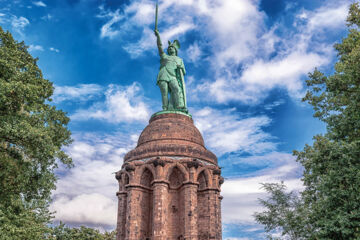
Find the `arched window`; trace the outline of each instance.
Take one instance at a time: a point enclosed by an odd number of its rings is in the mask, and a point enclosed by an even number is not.
[[[152,232],[153,200],[153,196],[152,192],[151,185],[154,179],[152,172],[147,168],[145,168],[141,175],[140,182],[141,185],[147,188],[148,189],[144,189],[139,193],[138,198],[138,200],[137,200],[140,207],[140,211],[139,212],[141,217],[139,223],[140,239],[147,239],[147,238],[151,239]]]
[[[206,177],[204,171],[202,171],[198,176],[197,181],[199,184],[199,190],[203,190],[203,189],[207,188],[207,182]]]
[[[154,178],[153,179],[153,175],[151,171],[147,168],[146,167],[142,175],[140,180],[140,184],[146,187],[151,187],[151,184]]]
[[[183,183],[184,179],[183,173],[176,167],[174,167],[169,177],[170,187],[171,188],[175,188],[179,187]]]
[[[129,184],[129,178],[128,174],[124,173],[124,183],[125,185]]]

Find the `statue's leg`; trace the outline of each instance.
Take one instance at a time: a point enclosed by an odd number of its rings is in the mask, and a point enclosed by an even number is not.
[[[162,98],[162,106],[163,110],[168,110],[168,83],[165,81],[159,81],[158,84],[159,87],[161,92]]]
[[[176,109],[180,109],[184,107],[183,104],[183,100],[182,102],[180,98],[181,94],[181,90],[177,82],[177,80],[172,80],[169,82],[169,86],[172,92],[174,100],[175,107]]]

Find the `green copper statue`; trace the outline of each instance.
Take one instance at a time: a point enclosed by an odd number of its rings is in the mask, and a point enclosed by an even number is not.
[[[154,32],[157,38],[157,44],[159,52],[160,58],[160,69],[157,78],[157,84],[160,89],[162,97],[162,106],[163,110],[172,110],[181,111],[187,113],[186,96],[184,78],[184,76],[186,73],[183,61],[180,57],[177,56],[178,49],[180,48],[180,44],[178,40],[174,40],[172,44],[170,41],[168,41],[169,45],[167,50],[167,54],[164,52],[161,41],[159,32],[157,28],[157,4],[156,7],[155,28]]]

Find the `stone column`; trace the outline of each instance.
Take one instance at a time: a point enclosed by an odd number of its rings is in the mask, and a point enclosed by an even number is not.
[[[216,238],[217,232],[217,225],[216,225],[218,221],[218,206],[217,201],[218,203],[218,198],[217,193],[215,189],[210,189],[206,192],[208,192],[209,204],[209,217],[210,215],[209,222],[209,236],[211,239],[219,239],[217,238]]]
[[[126,214],[127,196],[127,192],[123,191],[119,191],[116,195],[118,196],[118,207],[117,226],[117,235],[116,239],[119,240],[123,240],[125,239],[126,231],[125,227],[126,221]]]
[[[221,210],[221,202],[223,198],[220,194],[219,191],[217,195],[218,197],[218,211],[217,226],[218,226],[217,229],[217,239],[221,240],[222,238],[222,227]]]
[[[196,240],[198,239],[197,218],[197,194],[198,184],[192,182],[188,182],[182,187],[184,188],[185,198],[184,211],[185,209],[185,233],[184,238],[187,240]]]
[[[168,183],[164,181],[160,180],[155,180],[153,183],[153,240],[167,240],[167,231],[166,227],[167,217],[167,207],[168,187]]]
[[[128,191],[127,204],[127,211],[128,209],[126,216],[127,220],[126,225],[126,230],[125,239],[128,240],[139,240],[140,238],[140,227],[141,215],[139,203],[139,200],[141,196],[141,189],[137,187],[139,186],[134,186],[128,185],[127,187]]]

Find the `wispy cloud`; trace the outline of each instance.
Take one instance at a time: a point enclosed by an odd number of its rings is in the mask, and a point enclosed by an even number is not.
[[[221,111],[208,107],[204,108],[193,112],[194,114],[195,124],[204,135],[206,145],[217,154],[221,156],[222,154],[236,151],[246,153],[255,154],[267,152],[275,149],[276,145],[272,136],[261,129],[270,125],[271,120],[266,116],[246,117],[240,118],[234,109],[222,109]]]
[[[30,45],[28,49],[30,52],[37,51],[44,51],[44,48],[40,45]]]
[[[54,102],[58,103],[64,101],[70,100],[71,101],[86,101],[94,98],[99,96],[102,92],[103,91],[103,87],[97,84],[80,84],[76,86],[55,86],[55,90],[53,95],[52,97],[54,101]],[[54,49],[50,48],[51,51],[59,52]]]
[[[99,17],[109,19],[101,28],[100,35],[101,38],[105,38],[107,37],[111,39],[117,36],[120,32],[120,30],[116,29],[113,25],[119,22],[123,17],[119,12],[119,10],[114,11],[116,12],[106,12],[99,15],[97,16]],[[101,8],[102,10],[104,9],[102,8]]]
[[[50,14],[46,14],[46,15],[40,18],[43,20],[51,20],[53,17],[54,16]]]
[[[277,100],[271,103],[269,103],[265,105],[264,104],[264,109],[269,110],[271,110],[285,103],[286,102],[282,99],[278,100]]]
[[[186,50],[187,58],[196,65],[200,59],[202,55],[202,51],[197,42],[193,43],[195,44],[190,45],[188,49]]]
[[[59,53],[60,51],[60,50],[53,47],[50,47],[49,50],[54,52]]]
[[[303,10],[298,15],[299,18],[306,21],[307,29],[309,31],[316,31],[321,30],[324,28],[333,28],[344,27],[349,5],[347,1],[343,1],[343,2],[339,4],[335,4],[331,3],[320,8],[312,12],[311,11]]]
[[[21,17],[13,16],[11,20],[11,25],[14,30],[18,33],[22,35],[25,27],[30,24],[29,20],[27,18],[20,16]]]
[[[36,1],[32,2],[35,6],[40,7],[46,7],[47,6],[44,2],[40,1]]]
[[[6,15],[4,13],[0,13],[0,23],[4,23],[5,22],[4,18]]]

